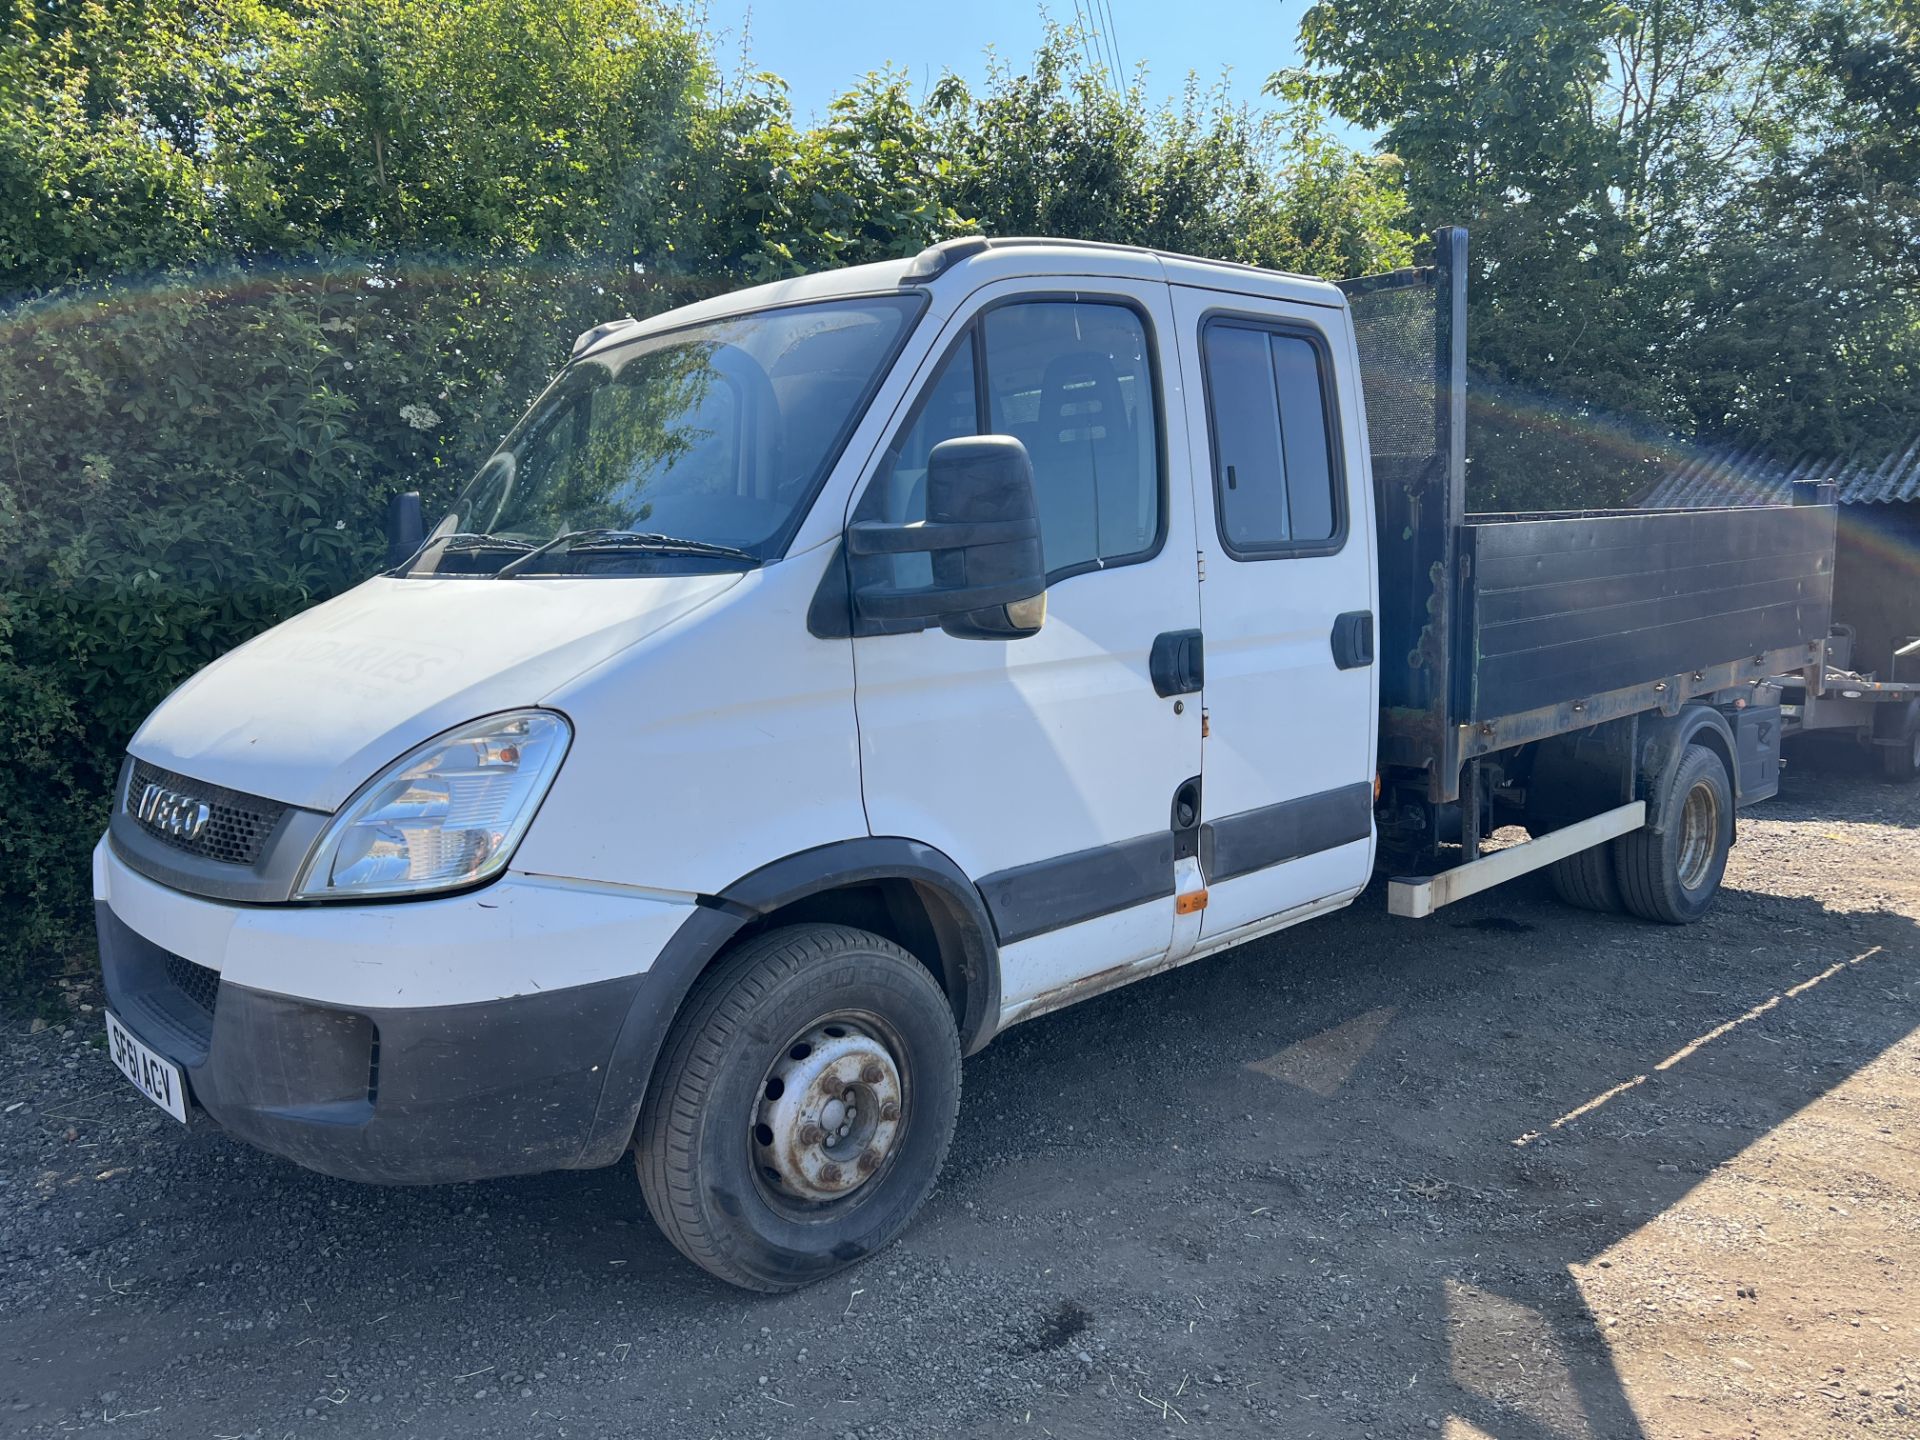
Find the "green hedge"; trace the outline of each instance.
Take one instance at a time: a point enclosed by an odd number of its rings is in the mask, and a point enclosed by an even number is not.
[[[235,271],[186,285],[110,286],[17,313],[0,330],[0,706],[8,718],[12,751],[0,773],[0,812],[15,818],[0,833],[0,980],[12,984],[86,953],[88,851],[104,825],[109,788],[126,742],[145,714],[176,685],[232,645],[368,575],[379,563],[387,498],[401,489],[421,489],[430,511],[446,501],[561,361],[572,335],[612,313],[647,313],[674,298],[627,272],[553,271],[502,266],[359,268],[314,276]]]

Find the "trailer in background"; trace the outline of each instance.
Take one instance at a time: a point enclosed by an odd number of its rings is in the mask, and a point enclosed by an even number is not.
[[[1803,676],[1784,677],[1780,680],[1784,735],[1788,739],[1845,739],[1873,750],[1882,774],[1901,783],[1920,779],[1920,636],[1912,636],[1888,652],[1889,678],[1879,679],[1877,671],[1853,669],[1856,633],[1851,625],[1836,621],[1826,644],[1826,660],[1815,682]]]

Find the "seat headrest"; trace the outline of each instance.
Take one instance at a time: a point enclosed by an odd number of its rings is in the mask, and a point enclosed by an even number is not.
[[[1097,450],[1129,449],[1132,443],[1125,403],[1112,357],[1100,351],[1067,352],[1051,358],[1044,369],[1038,423],[1041,439],[1046,444],[1086,444]]]

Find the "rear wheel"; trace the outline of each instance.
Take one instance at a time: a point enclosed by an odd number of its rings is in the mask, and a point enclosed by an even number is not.
[[[734,1285],[765,1292],[791,1290],[831,1275],[890,1243],[906,1226],[935,1183],[952,1133],[960,1094],[960,1053],[954,1021],[944,993],[924,967],[891,941],[850,927],[820,924],[778,930],[750,941],[701,980],[677,1022],[644,1102],[636,1139],[636,1164],[648,1209],[669,1240],[695,1263]]]
[[[1667,924],[1689,924],[1703,917],[1711,907],[1723,877],[1733,834],[1733,796],[1725,767],[1714,752],[1698,745],[1688,747],[1666,774],[1660,812],[1668,818],[1663,833],[1644,828],[1619,838],[1614,847],[1615,874],[1624,908],[1641,918]]]
[[[1563,902],[1578,908],[1599,912],[1618,912],[1623,906],[1616,876],[1612,842],[1605,842],[1555,862],[1549,869],[1549,878],[1556,896]]]
[[[1905,783],[1920,779],[1920,720],[1916,720],[1902,743],[1877,746],[1883,775],[1890,780]]]

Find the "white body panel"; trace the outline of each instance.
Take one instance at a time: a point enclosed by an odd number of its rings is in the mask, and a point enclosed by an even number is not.
[[[1187,387],[1192,481],[1200,546],[1207,559],[1200,603],[1206,646],[1205,812],[1209,821],[1300,801],[1373,779],[1378,718],[1377,665],[1337,668],[1330,642],[1337,615],[1374,610],[1376,550],[1358,367],[1343,306],[1175,285],[1172,291],[1182,367],[1191,377],[1203,374],[1202,333],[1210,318],[1262,322],[1319,338],[1332,372],[1334,421],[1341,437],[1333,474],[1344,493],[1344,533],[1335,553],[1280,553],[1238,558],[1227,549],[1217,506],[1207,386],[1196,380]],[[1211,938],[1283,911],[1364,885],[1373,863],[1371,839],[1313,853],[1211,884],[1202,933]]]
[[[714,894],[758,867],[809,848],[869,833],[861,798],[850,642],[815,639],[807,631],[806,610],[831,555],[829,546],[751,572],[716,605],[650,637],[631,653],[601,665],[548,693],[544,702],[576,718],[574,747],[514,862],[517,869],[599,882]]]
[[[1140,308],[1161,348],[1165,469],[1163,536],[1152,556],[1070,576],[1048,588],[1046,623],[1038,635],[1016,640],[957,639],[938,629],[855,640],[861,756],[868,817],[875,833],[919,838],[940,849],[977,880],[1011,868],[1165,832],[1174,789],[1200,770],[1200,709],[1156,696],[1147,666],[1155,635],[1198,626],[1198,592],[1178,371],[1168,369],[1165,337],[1173,321],[1164,284],[1114,277],[1057,277],[1039,293],[1087,302],[1124,301]],[[1166,952],[1172,936],[1173,897],[1169,895],[1007,947],[1002,956],[1002,1001],[1016,1003],[1084,972]],[[1002,281],[978,287],[952,317],[920,368],[922,385],[974,316],[1036,292],[1028,281]]]
[[[442,731],[493,712],[537,703],[554,685],[613,655],[736,584],[740,575],[495,582],[477,578],[374,579],[281,624],[221,657],[179,687],[142,725],[129,747],[134,756],[185,775],[310,809],[332,811],[383,765]]]

